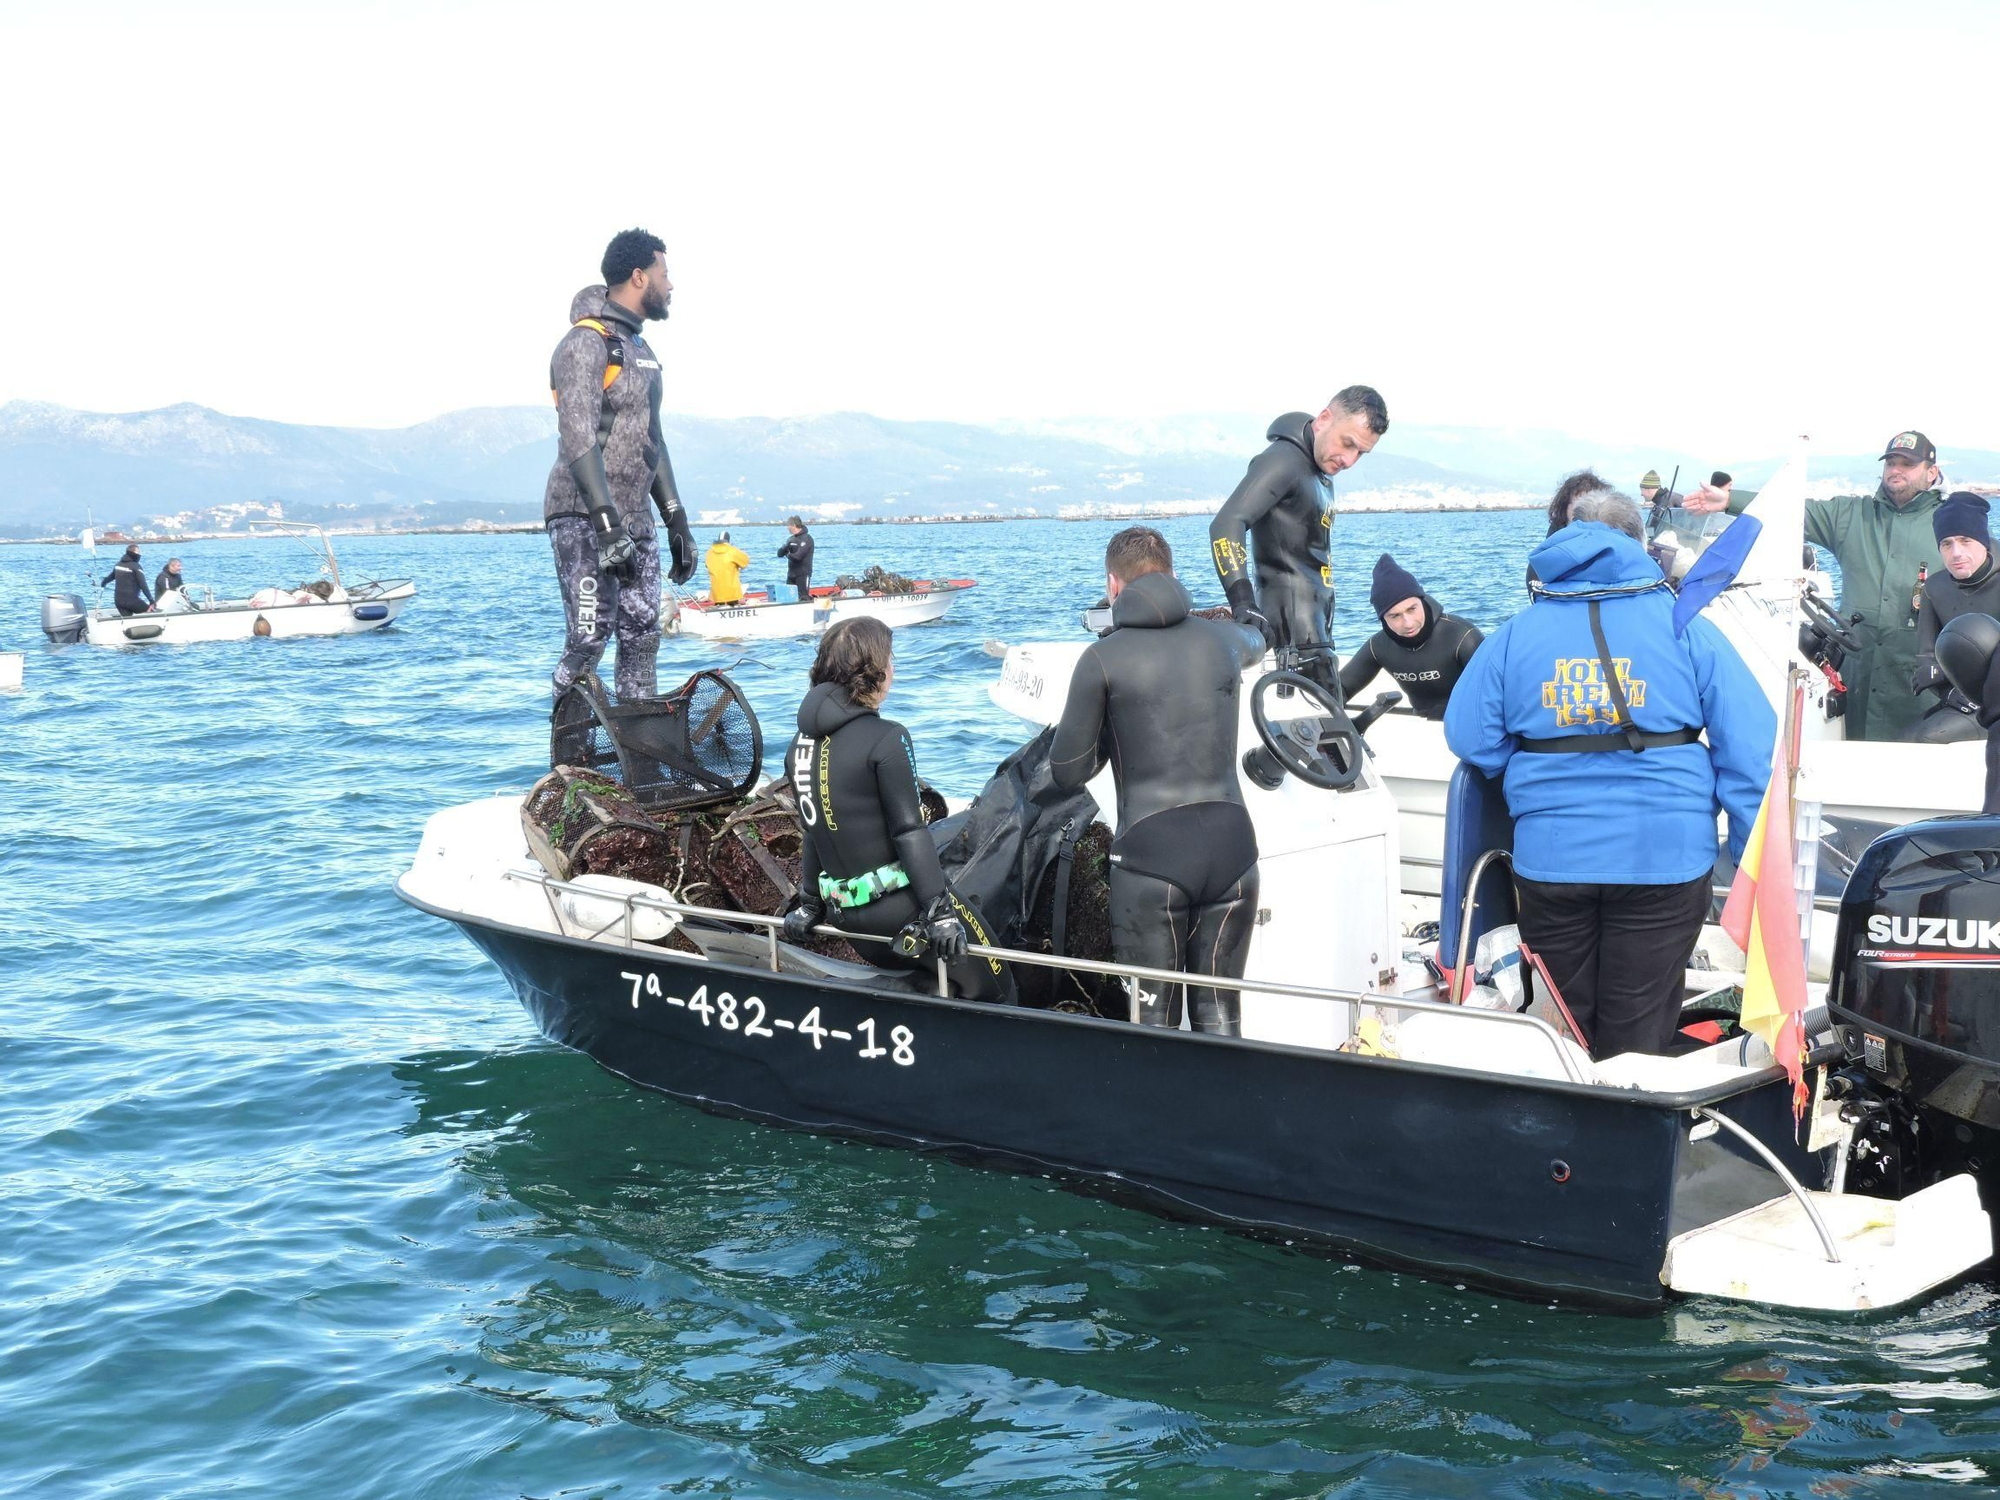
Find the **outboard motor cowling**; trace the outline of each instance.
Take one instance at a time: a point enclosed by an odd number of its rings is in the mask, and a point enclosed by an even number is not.
[[[52,594],[44,597],[41,614],[41,625],[44,632],[52,642],[59,644],[73,644],[82,641],[87,617],[81,597],[75,594]]]
[[[1857,1147],[1858,1187],[1874,1192],[1869,1175],[1882,1175],[1881,1189],[1908,1191],[1963,1169],[1977,1175],[1988,1210],[2000,1205],[2000,815],[1935,818],[1893,829],[1872,842],[1856,865],[1842,900],[1828,1004],[1866,1070],[1865,1092],[1885,1103],[1894,1119],[1883,1121],[1873,1162]],[[1856,1107],[1849,1118],[1862,1119],[1868,1110]]]

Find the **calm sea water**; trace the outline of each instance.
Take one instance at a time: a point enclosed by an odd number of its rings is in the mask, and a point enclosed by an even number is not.
[[[76,548],[0,548],[0,646],[28,649],[26,688],[0,704],[0,1492],[38,1496],[1159,1496],[1894,1496],[1994,1489],[2000,1474],[2000,1306],[1984,1282],[1887,1318],[1807,1319],[1697,1301],[1640,1319],[1513,1301],[1249,1242],[1075,1197],[1044,1182],[710,1118],[625,1083],[540,1039],[498,974],[453,930],[400,905],[389,890],[432,808],[527,783],[546,765],[546,691],[559,617],[545,542],[533,537],[353,539],[340,544],[350,574],[417,577],[422,594],[399,628],[368,638],[113,651],[38,645],[38,599],[87,577]],[[902,633],[893,713],[911,723],[926,776],[967,795],[1022,733],[986,701],[991,642],[1061,635],[1096,594],[1104,525],[830,528],[818,534],[822,576],[876,562],[919,575],[978,575],[982,585],[943,625]],[[1335,533],[1348,642],[1359,638],[1374,555],[1391,548],[1452,607],[1490,625],[1514,609],[1536,517],[1343,518]],[[184,545],[188,575],[234,592],[302,576],[287,542]],[[810,657],[806,643],[771,643],[737,667],[780,744]],[[661,671],[733,661],[738,650],[676,642]],[[1166,528],[1199,580],[1204,531],[1191,520]],[[775,529],[737,529],[770,581]]]

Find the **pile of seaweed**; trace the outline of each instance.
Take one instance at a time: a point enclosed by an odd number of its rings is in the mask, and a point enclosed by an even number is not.
[[[886,571],[878,565],[871,565],[859,576],[844,573],[834,580],[839,588],[858,592],[902,595],[916,592],[919,586],[917,582],[898,574]]]

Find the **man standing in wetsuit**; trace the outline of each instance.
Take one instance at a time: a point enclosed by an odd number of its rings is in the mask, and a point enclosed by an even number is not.
[[[1333,476],[1360,461],[1388,429],[1385,401],[1373,388],[1356,385],[1343,389],[1314,417],[1298,411],[1277,417],[1266,433],[1271,445],[1249,465],[1245,476],[1217,514],[1209,530],[1214,563],[1234,618],[1257,629],[1272,648],[1321,648],[1309,655],[1304,669],[1333,689],[1336,681],[1331,651],[1334,589],[1330,560],[1330,530],[1333,520]]]
[[[153,611],[156,603],[146,584],[139,547],[136,542],[130,544],[113,568],[100,582],[99,586],[114,584],[114,605],[122,617]]]
[[[1475,625],[1444,612],[1411,574],[1386,553],[1379,557],[1372,580],[1371,603],[1384,628],[1359,647],[1339,669],[1342,698],[1352,700],[1379,672],[1388,675],[1404,693],[1412,709],[1425,719],[1442,720],[1452,689],[1484,638]]]
[[[814,540],[801,517],[794,515],[787,519],[788,537],[775,554],[787,562],[786,582],[796,589],[798,602],[809,599],[813,566]]]
[[[551,364],[551,385],[559,420],[558,455],[546,485],[544,511],[565,609],[567,647],[552,677],[556,698],[596,665],[614,631],[618,642],[615,687],[620,700],[654,695],[659,629],[660,558],[651,505],[656,505],[670,535],[673,582],[684,583],[693,573],[697,556],[669,461],[660,423],[661,366],[641,333],[645,321],[666,319],[671,296],[661,239],[635,228],[614,236],[601,262],[606,286],[585,288],[571,303],[571,328],[557,346]]]
[[[1049,756],[1055,785],[1068,791],[1086,784],[1109,760],[1117,788],[1117,833],[1111,848],[1110,914],[1114,958],[1138,966],[1236,978],[1243,974],[1259,888],[1255,834],[1240,791],[1237,762],[1238,703],[1242,669],[1262,658],[1262,640],[1249,628],[1191,616],[1191,597],[1173,575],[1171,550],[1158,530],[1134,526],[1115,535],[1105,555],[1113,627],[1079,658]],[[1222,1035],[1240,1035],[1240,995],[1233,989],[1195,987],[1187,994],[1193,1029]],[[1140,984],[1141,1021],[1176,1028],[1181,1020],[1181,986],[1157,997]]]

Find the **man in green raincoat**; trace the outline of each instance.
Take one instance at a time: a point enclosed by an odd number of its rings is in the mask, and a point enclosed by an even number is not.
[[[1805,539],[1832,552],[1841,570],[1840,611],[1864,616],[1855,629],[1864,650],[1849,654],[1840,671],[1849,689],[1846,737],[1874,741],[1902,741],[1917,724],[1929,702],[1910,691],[1918,649],[1917,613],[1922,601],[1922,571],[1941,566],[1931,516],[1943,499],[1935,445],[1920,431],[1904,431],[1891,439],[1882,457],[1883,477],[1874,495],[1841,495],[1806,503]],[[1755,499],[1755,491],[1726,494],[1707,486],[1682,502],[1685,510],[1740,512]]]

